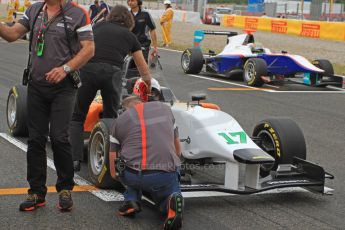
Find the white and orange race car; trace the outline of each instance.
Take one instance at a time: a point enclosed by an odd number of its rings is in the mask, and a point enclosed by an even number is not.
[[[161,87],[161,101],[170,105],[179,129],[183,160],[182,172],[186,165],[215,165],[223,164],[225,169],[223,183],[219,184],[212,182],[193,184],[191,179],[181,186],[183,192],[200,191],[240,194],[251,194],[269,190],[296,187],[303,188],[313,192],[324,194],[332,194],[333,189],[326,187],[325,183],[326,179],[333,179],[334,176],[326,172],[321,166],[307,161],[306,143],[302,131],[294,121],[288,118],[271,118],[258,122],[251,133],[246,133],[237,120],[227,113],[222,111],[219,106],[211,103],[204,103],[206,97],[202,95],[193,95],[190,102],[178,102],[169,88]],[[109,132],[113,119],[102,119],[102,100],[95,100],[91,106],[84,127],[88,142],[88,164],[90,179],[97,186],[101,188],[119,188],[121,184],[115,172],[110,172],[110,166],[115,164],[115,159],[109,157],[110,136]],[[10,131],[13,135],[26,135],[26,87],[19,85],[10,89],[7,104],[7,120]],[[133,81],[128,84],[133,89]]]

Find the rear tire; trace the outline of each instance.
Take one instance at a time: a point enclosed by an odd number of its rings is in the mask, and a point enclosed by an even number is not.
[[[14,136],[19,136],[26,137],[28,136],[27,119],[27,87],[22,85],[16,85],[10,89],[9,94],[7,100],[7,105],[6,109],[7,113],[7,122],[9,129],[10,133]]]
[[[262,164],[260,168],[260,176],[265,177],[269,175],[271,171],[275,171],[279,164],[291,164],[294,157],[297,157],[306,160],[306,145],[304,137],[302,132],[298,125],[292,120],[288,118],[272,118],[261,121],[255,127],[253,131],[253,136],[261,139],[259,146],[261,148],[275,159],[275,164]]]
[[[110,174],[109,160],[110,136],[110,132],[109,132],[113,119],[101,119],[94,127],[91,133],[88,150],[88,169],[91,182],[97,187],[105,189],[111,188],[118,189],[123,188],[120,182],[112,178]]]
[[[262,76],[266,76],[267,74],[267,66],[266,62],[262,59],[258,58],[250,58],[245,62],[244,67],[243,78],[247,85],[257,87],[263,86],[264,82],[261,78]]]
[[[202,69],[204,64],[204,60],[203,55],[200,49],[196,48],[192,48],[194,49],[186,49],[183,53],[181,57],[181,66],[185,73],[190,74],[199,74]]]

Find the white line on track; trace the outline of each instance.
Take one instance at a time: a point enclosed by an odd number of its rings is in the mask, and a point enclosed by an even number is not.
[[[88,191],[91,193],[102,200],[107,202],[112,201],[123,201],[123,195],[120,193],[113,190],[91,190],[93,191]],[[9,135],[5,133],[0,133],[0,136],[20,149],[25,152],[27,151],[27,145]],[[74,176],[74,180],[77,185],[92,185],[92,184],[83,178],[76,174]],[[47,166],[53,170],[56,171],[53,160],[48,157],[47,158]]]
[[[162,48],[157,48],[160,50],[169,51],[173,52],[182,53],[183,51],[176,50],[172,49]]]
[[[216,79],[211,78],[197,75],[189,74],[187,75],[195,78],[197,78],[207,80],[208,80],[221,83],[237,86],[245,88],[256,89],[262,91],[269,92],[273,92],[276,90],[262,89],[255,87],[244,85],[236,83],[234,83],[222,80]]]
[[[93,190],[89,191],[90,193],[104,201],[108,202],[111,201],[123,201],[123,195],[115,190],[104,190],[100,189],[98,190]],[[188,198],[212,197],[223,196],[234,196],[238,194],[232,194],[219,192],[215,192],[209,191],[211,192],[198,191],[200,192],[183,192],[183,197]],[[296,187],[298,188],[285,188],[275,189],[259,193],[253,194],[251,195],[270,194],[284,193],[299,192],[309,192],[302,188]],[[0,133],[0,137],[1,137],[25,152],[27,151],[27,145],[13,137],[5,133]],[[93,185],[88,181],[75,173],[74,178],[76,185]],[[53,161],[47,157],[47,166],[53,170],[56,171]],[[145,200],[151,201],[144,197]]]
[[[231,85],[237,86],[245,88],[258,89],[256,90],[270,93],[286,93],[284,94],[291,93],[310,94],[344,94],[345,92],[345,90],[331,91],[280,91],[267,89],[263,89],[255,87],[253,87],[236,83],[234,83],[222,80],[210,78],[208,77],[190,74],[187,75],[196,78],[198,78],[211,81],[218,82]],[[269,86],[268,84],[267,86]]]
[[[345,92],[345,90],[331,91],[280,91],[267,89],[263,89],[255,87],[253,87],[236,83],[234,83],[222,80],[210,78],[208,77],[190,74],[187,75],[196,78],[198,78],[211,81],[227,84],[242,87],[247,88],[256,89],[259,91],[261,91],[271,93],[284,93],[286,94],[291,93],[310,94],[344,94]],[[267,86],[269,86],[268,84]]]
[[[285,93],[285,94],[289,93],[293,93],[308,94],[344,94],[345,92],[345,91],[274,91],[269,93]]]

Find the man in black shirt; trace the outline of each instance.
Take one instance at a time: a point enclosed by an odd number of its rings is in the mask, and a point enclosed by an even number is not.
[[[142,10],[141,8],[142,4],[142,0],[128,0],[127,2],[130,8],[135,20],[135,26],[133,30],[132,31],[137,37],[141,45],[146,50],[143,50],[144,56],[146,61],[148,61],[148,57],[150,49],[151,43],[152,41],[153,50],[152,55],[156,55],[157,53],[157,42],[156,27],[154,22],[151,16],[148,12]]]
[[[132,53],[135,62],[140,74],[145,82],[150,86],[151,82],[151,78],[148,67],[143,56],[139,42],[135,36],[130,30],[134,25],[134,21],[133,17],[126,7],[121,5],[118,5],[113,8],[105,21],[97,23],[93,29],[95,45],[95,55],[80,71],[81,74],[82,86],[78,89],[76,102],[70,128],[70,132],[74,165],[76,171],[80,170],[80,162],[83,158],[83,126],[89,107],[93,100],[98,90],[101,90],[103,105],[103,118],[116,118],[120,103],[120,99],[122,87],[122,67],[124,62],[124,58],[127,54]]]

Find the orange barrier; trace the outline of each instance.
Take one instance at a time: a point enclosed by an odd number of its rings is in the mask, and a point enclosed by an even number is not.
[[[341,41],[345,41],[345,22],[332,22],[310,21],[287,19],[283,19],[263,17],[238,16],[236,15],[227,15],[222,18],[221,25],[227,27],[233,27],[242,28],[246,30],[257,30],[266,31],[274,33],[289,34],[305,37],[317,38],[329,40]]]

